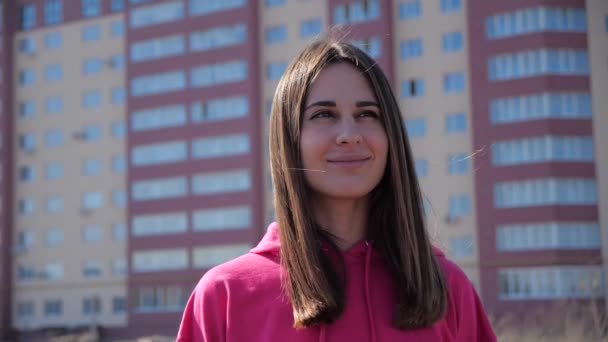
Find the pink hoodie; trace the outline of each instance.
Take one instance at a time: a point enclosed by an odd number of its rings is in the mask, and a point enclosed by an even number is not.
[[[436,252],[449,284],[449,302],[446,316],[429,328],[402,331],[391,325],[395,302],[394,287],[380,253],[372,248],[371,243],[363,242],[343,253],[347,276],[345,309],[342,314],[334,323],[302,329],[293,329],[293,317],[291,305],[281,289],[280,278],[278,225],[273,222],[260,243],[247,254],[209,270],[202,278],[190,297],[184,312],[176,341],[239,342],[286,341],[290,342],[335,341],[361,342],[378,341],[497,341],[494,333],[475,290],[463,271],[450,261],[438,249]]]

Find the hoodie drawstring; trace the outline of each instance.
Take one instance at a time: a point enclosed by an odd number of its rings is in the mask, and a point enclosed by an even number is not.
[[[366,240],[366,251],[365,274],[365,297],[367,309],[367,313],[368,323],[370,329],[371,341],[374,342],[376,341],[376,337],[375,326],[373,320],[372,311],[370,301],[369,275],[370,271],[371,260],[372,254],[372,246]]]
[[[326,340],[326,327],[324,323],[321,323],[320,328],[320,333],[319,342],[325,342]]]

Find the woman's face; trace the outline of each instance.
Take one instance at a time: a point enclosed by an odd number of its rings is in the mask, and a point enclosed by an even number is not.
[[[308,186],[318,195],[338,199],[357,199],[368,195],[380,181],[384,173],[388,150],[388,142],[377,100],[365,77],[351,65],[344,63],[337,63],[329,66],[323,70],[312,84],[307,96],[302,122],[300,148],[305,177]]]

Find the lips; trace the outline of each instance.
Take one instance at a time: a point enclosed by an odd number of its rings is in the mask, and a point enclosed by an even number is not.
[[[327,159],[328,162],[333,163],[350,163],[367,161],[368,160],[372,158],[370,157],[340,157],[336,158],[333,158]]]

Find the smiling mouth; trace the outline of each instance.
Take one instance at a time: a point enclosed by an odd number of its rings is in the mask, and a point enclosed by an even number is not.
[[[359,166],[364,163],[370,160],[372,158],[370,157],[365,157],[363,158],[343,159],[327,160],[327,162],[335,165],[342,166],[349,166],[354,167]]]

